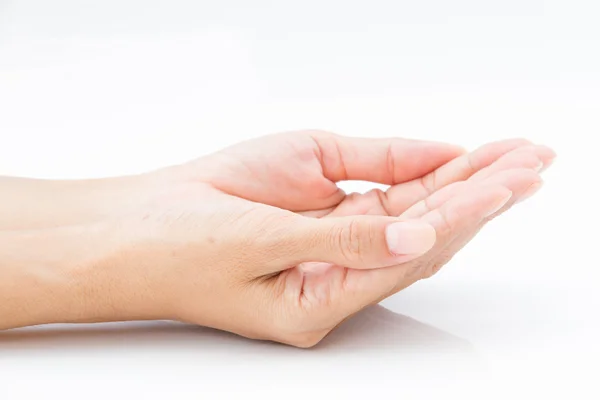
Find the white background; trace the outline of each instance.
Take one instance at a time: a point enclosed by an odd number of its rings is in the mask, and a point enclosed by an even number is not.
[[[398,136],[456,142],[471,148],[499,138],[524,137],[552,146],[559,155],[540,194],[489,226],[437,276],[408,289],[356,317],[309,351],[247,340],[211,330],[163,322],[34,328],[0,334],[0,398],[76,398],[205,398],[262,393],[267,398],[328,397],[407,398],[439,392],[445,396],[535,398],[544,394],[597,399],[600,349],[598,234],[598,135],[600,131],[600,7],[595,0],[317,1],[268,1],[0,0],[0,174],[58,178],[96,177],[134,173],[192,159],[243,139],[281,130],[319,128],[357,136]],[[358,183],[349,190],[364,190]]]

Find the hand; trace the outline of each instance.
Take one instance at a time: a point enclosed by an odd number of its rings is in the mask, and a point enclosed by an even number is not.
[[[349,139],[321,132],[272,136],[241,144],[174,170],[173,185],[159,207],[144,216],[141,232],[146,232],[146,240],[136,239],[136,251],[128,255],[127,259],[144,260],[129,281],[155,282],[156,286],[140,290],[160,298],[159,304],[168,304],[166,315],[156,317],[172,318],[228,330],[248,337],[273,340],[304,347],[314,345],[343,320],[361,309],[439,270],[487,221],[530,193],[541,182],[537,172],[552,160],[552,150],[520,140],[505,141],[488,145],[470,154],[460,156],[462,150],[452,146],[414,141]],[[334,182],[347,179],[371,180],[392,185],[387,192],[373,191],[363,195],[343,195]]]
[[[423,216],[431,203],[426,197],[432,194],[436,207],[458,195],[477,191],[476,183],[491,183],[500,185],[516,192],[506,206],[477,226],[473,226],[442,251],[429,253],[431,268],[423,272],[423,277],[433,275],[482,228],[483,224],[509,209],[515,203],[532,195],[542,185],[539,177],[530,171],[539,172],[549,167],[556,154],[546,146],[536,146],[524,139],[513,139],[487,144],[471,153],[465,153],[462,148],[448,144],[402,139],[367,139],[342,137],[322,130],[271,135],[239,144],[207,158],[185,165],[177,176],[207,181],[214,187],[233,195],[290,210],[302,215],[320,218],[357,215],[410,216],[417,218]],[[364,194],[354,193],[347,195],[334,184],[343,180],[363,180],[392,185],[386,192],[376,189]],[[407,286],[406,282],[395,291]]]
[[[0,233],[6,246],[0,251],[0,282],[14,282],[1,288],[5,295],[0,310],[0,329],[41,323],[106,321],[140,319],[175,319],[224,329],[249,337],[273,340],[304,347],[314,345],[346,317],[436,271],[490,219],[530,193],[540,181],[537,171],[548,165],[554,155],[549,149],[520,140],[493,143],[467,155],[456,146],[395,139],[370,140],[345,138],[319,131],[272,136],[239,145],[188,164],[144,175],[142,182],[133,177],[118,181],[117,191],[112,180],[74,183],[69,205],[81,204],[82,192],[93,201],[82,204],[75,220],[65,207],[60,218],[39,224],[40,218],[30,219],[32,225],[61,227]],[[345,196],[334,183],[346,179],[365,179],[391,184],[389,190]],[[129,193],[125,200],[117,197],[111,206],[95,209],[102,202],[95,197],[101,187],[101,199],[112,199],[116,193]],[[27,183],[33,190],[43,194],[53,183],[44,183],[43,188]],[[39,216],[55,215],[42,209]],[[33,247],[40,250],[34,253],[26,251]]]

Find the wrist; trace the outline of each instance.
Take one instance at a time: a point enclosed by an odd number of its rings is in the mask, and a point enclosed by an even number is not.
[[[133,241],[131,229],[113,221],[100,223],[34,231],[0,232],[0,241],[7,245],[0,250],[0,329],[52,323],[69,323],[153,319],[167,318],[158,306],[157,296],[148,277],[144,260],[136,260],[129,256]]]
[[[160,184],[165,180],[162,174],[157,172],[142,175],[113,178],[65,181],[43,180],[20,178],[0,178],[0,194],[3,200],[3,207],[0,207],[0,230],[31,230],[92,223],[108,218],[123,215],[153,201],[154,194],[164,185]]]

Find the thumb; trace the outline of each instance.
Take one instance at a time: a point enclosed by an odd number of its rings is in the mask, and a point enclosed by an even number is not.
[[[432,248],[436,240],[436,231],[431,225],[419,220],[400,221],[396,218],[379,216],[362,215],[360,216],[334,217],[319,219],[312,219],[306,218],[306,224],[296,225],[292,227],[297,244],[296,248],[302,253],[297,255],[304,261],[320,261],[357,269],[367,269],[385,267],[403,263],[418,257]]]

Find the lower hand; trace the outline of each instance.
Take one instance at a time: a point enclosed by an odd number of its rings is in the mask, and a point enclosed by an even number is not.
[[[67,273],[77,279],[85,303],[84,320],[145,319],[174,319],[226,330],[251,338],[272,340],[302,347],[313,346],[350,315],[438,271],[486,223],[532,193],[541,183],[538,173],[554,156],[551,150],[519,140],[494,143],[468,154],[453,146],[413,141],[391,140],[374,141],[344,138],[319,131],[268,137],[245,143],[196,161],[161,172],[161,182],[168,184],[155,194],[153,204],[98,223],[98,229],[115,238],[114,245],[91,262],[78,265]],[[337,188],[336,181],[351,179],[371,180],[392,185],[386,192],[376,190],[362,195],[346,195]]]

